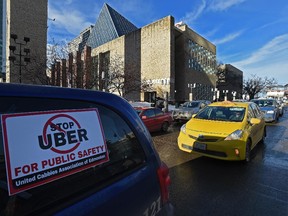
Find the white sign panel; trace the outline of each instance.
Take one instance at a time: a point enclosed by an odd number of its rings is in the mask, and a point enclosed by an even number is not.
[[[56,180],[96,165],[102,163],[109,161],[108,153],[101,122],[99,117],[98,110],[94,109],[65,110],[42,112],[7,114],[2,115],[2,126],[3,134],[8,186],[10,195]]]

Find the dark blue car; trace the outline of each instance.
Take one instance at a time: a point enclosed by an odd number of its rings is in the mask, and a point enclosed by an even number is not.
[[[115,95],[98,91],[28,85],[6,84],[0,84],[0,110],[1,118],[0,165],[0,215],[6,216],[17,215],[127,215],[135,216],[164,215],[173,215],[173,208],[169,201],[169,193],[168,189],[170,182],[169,171],[167,167],[160,159],[153,145],[150,134],[137,114],[128,102]]]

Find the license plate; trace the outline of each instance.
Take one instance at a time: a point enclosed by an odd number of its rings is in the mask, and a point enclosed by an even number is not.
[[[206,144],[203,144],[198,142],[194,142],[194,143],[193,147],[197,149],[204,150],[206,150]]]

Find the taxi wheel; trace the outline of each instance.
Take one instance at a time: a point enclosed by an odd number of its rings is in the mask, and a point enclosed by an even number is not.
[[[167,132],[169,127],[169,123],[168,122],[164,122],[162,125],[162,128],[161,128],[163,132]]]
[[[247,163],[251,161],[251,142],[249,139],[246,143],[246,149],[245,158],[245,162],[247,162]]]

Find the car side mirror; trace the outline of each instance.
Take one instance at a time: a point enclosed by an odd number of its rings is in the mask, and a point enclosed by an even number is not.
[[[259,119],[255,118],[251,118],[250,122],[252,125],[257,124],[258,124],[262,121]]]
[[[146,118],[147,120],[147,116],[143,115],[145,116],[141,116],[141,119],[145,120]]]

